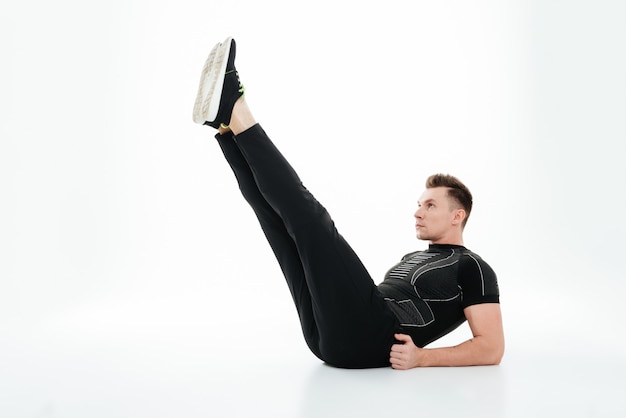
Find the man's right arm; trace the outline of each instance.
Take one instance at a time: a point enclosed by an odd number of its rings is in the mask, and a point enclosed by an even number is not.
[[[404,343],[393,345],[390,355],[390,361],[393,368],[398,369],[407,369],[417,367],[448,366],[464,366],[495,365],[499,364],[503,356],[505,346],[500,305],[496,303],[484,303],[486,304],[471,305],[464,310],[469,325],[472,332],[473,338],[457,346],[428,349],[415,346],[409,335],[397,334],[395,338]]]

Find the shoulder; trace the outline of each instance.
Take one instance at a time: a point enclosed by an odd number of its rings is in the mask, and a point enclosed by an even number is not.
[[[469,250],[464,250],[460,257],[460,264],[459,269],[461,273],[473,275],[477,274],[483,276],[492,276],[495,280],[496,274],[495,272],[487,262],[482,259],[479,255]]]
[[[459,262],[458,283],[464,294],[464,299],[467,304],[471,304],[489,302],[496,302],[499,298],[499,289],[496,274],[489,264],[476,254],[466,249],[461,256]]]

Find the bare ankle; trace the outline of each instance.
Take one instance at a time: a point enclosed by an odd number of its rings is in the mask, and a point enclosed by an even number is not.
[[[253,116],[246,102],[244,97],[242,95],[236,102],[233,108],[229,127],[232,132],[236,135],[248,129],[256,124],[256,121]]]

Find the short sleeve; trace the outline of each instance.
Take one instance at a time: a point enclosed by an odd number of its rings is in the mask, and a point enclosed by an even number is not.
[[[465,253],[460,260],[458,282],[462,292],[462,307],[465,308],[472,305],[487,303],[499,303],[499,291],[496,274],[490,266],[477,255],[472,253]]]

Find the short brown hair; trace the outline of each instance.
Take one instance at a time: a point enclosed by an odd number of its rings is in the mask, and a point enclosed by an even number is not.
[[[457,178],[448,174],[439,174],[432,174],[426,181],[426,188],[444,187],[448,189],[448,197],[452,199],[466,212],[466,216],[462,224],[464,228],[466,224],[472,209],[473,199],[472,195],[468,188]]]

